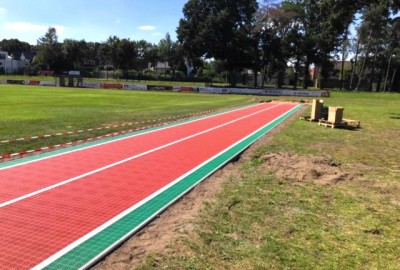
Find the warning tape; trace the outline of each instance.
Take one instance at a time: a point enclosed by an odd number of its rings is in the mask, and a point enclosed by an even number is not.
[[[157,124],[138,128],[134,129],[126,130],[118,132],[111,133],[104,135],[91,137],[66,143],[59,144],[50,146],[42,147],[30,150],[25,150],[14,153],[8,153],[0,155],[0,160],[2,160],[17,157],[21,157],[28,154],[41,152],[43,151],[50,150],[54,150],[59,148],[66,147],[83,143],[105,138],[112,137],[129,133],[136,131],[147,129],[160,126],[171,123],[169,122],[165,122],[163,123]]]
[[[50,146],[42,147],[30,150],[25,150],[19,151],[15,153],[7,153],[0,155],[0,161],[7,159],[25,156],[25,155],[29,154],[36,153],[48,150],[54,150],[59,148],[66,147],[96,140],[115,136],[156,127],[172,123],[174,121],[165,122],[159,123],[153,125],[140,127],[133,129],[125,130],[104,135],[87,138],[66,143],[59,144]],[[229,108],[222,108],[217,110],[210,110],[197,113],[180,116],[176,116],[159,119],[144,121],[140,122],[128,123],[120,125],[115,125],[106,127],[86,129],[74,131],[70,131],[57,133],[48,135],[39,135],[35,136],[9,140],[0,142],[2,143],[35,139],[41,139],[45,138],[72,134],[81,133],[85,131],[89,131],[107,129],[129,126],[136,124],[141,124],[145,123],[161,121],[179,119],[190,117],[198,116],[228,109]]]
[[[202,115],[210,113],[221,110],[224,110],[228,108],[225,108],[217,110],[210,110],[197,113],[178,116],[174,116],[170,117],[148,120],[137,122],[131,122],[118,125],[112,125],[103,127],[93,128],[79,129],[81,130],[66,131],[52,134],[40,135],[30,136],[19,138],[13,138],[0,141],[0,144],[12,143],[17,142],[34,140],[39,139],[44,139],[52,137],[63,136],[82,133],[87,132],[119,128],[143,124],[147,124],[149,123],[162,121],[179,119],[196,116]]]

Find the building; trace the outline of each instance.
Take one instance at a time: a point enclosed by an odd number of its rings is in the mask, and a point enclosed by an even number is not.
[[[4,72],[6,74],[12,74],[20,71],[24,69],[29,65],[30,61],[23,53],[18,57],[20,58],[15,59],[11,56],[8,55],[8,52],[2,51],[0,51],[0,72]]]
[[[35,56],[36,56],[36,52],[21,52],[19,53],[14,53],[10,56],[13,56],[13,59],[24,61],[28,64],[32,63]]]
[[[148,68],[156,72],[157,73],[165,74],[166,72],[167,74],[169,73],[173,70],[172,69],[167,61],[163,62],[157,62],[155,66],[151,66],[151,63],[148,64]]]

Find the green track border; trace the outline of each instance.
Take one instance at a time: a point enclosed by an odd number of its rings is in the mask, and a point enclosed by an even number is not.
[[[232,159],[243,151],[260,138],[304,106],[301,104],[271,122],[218,155],[207,163],[155,197],[131,212],[100,232],[48,265],[43,269],[73,269],[88,268],[120,244],[131,236],[151,220],[158,214],[185,194],[200,182],[227,163]]]

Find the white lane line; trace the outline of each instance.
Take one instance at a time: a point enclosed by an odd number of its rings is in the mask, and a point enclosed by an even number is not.
[[[278,104],[267,108],[236,119],[214,127],[183,138],[144,152],[119,161],[100,168],[75,177],[69,179],[36,191],[16,198],[5,202],[0,204],[0,208],[2,208],[18,202],[48,191],[67,184],[76,181],[80,179],[94,174],[116,166],[157,151],[190,139],[220,128],[250,117],[265,111],[269,110],[281,105]]]
[[[32,270],[37,270],[42,269],[54,262],[83,243],[99,233],[146,203],[150,201],[194,172],[198,170],[219,156],[228,151],[237,145],[238,145],[261,130],[270,125],[284,115],[290,114],[299,107],[297,106],[284,114],[279,116],[265,125],[215,155],[179,177],[172,182],[163,187],[147,197],[114,217],[98,227],[67,246],[32,268]],[[105,250],[95,258],[85,265],[78,269],[86,269],[94,261],[106,254],[111,250],[119,243],[126,239],[131,235],[139,228],[146,224],[151,220],[159,213],[182,196],[178,196],[178,197],[158,211],[146,220],[134,228],[108,249]],[[210,172],[204,177],[202,179],[206,178],[221,167],[222,165]],[[185,191],[181,193],[183,194],[196,185],[201,179]],[[272,127],[273,129],[276,125]]]
[[[112,140],[105,142],[92,145],[85,147],[84,145],[82,148],[76,149],[69,151],[36,159],[11,165],[10,166],[0,167],[0,171],[3,170],[28,164],[60,156],[88,149],[123,140],[128,139],[139,136],[164,130],[171,128],[204,120],[219,116],[233,112],[247,109],[253,107],[260,106],[261,104],[254,104],[249,106],[243,107],[233,110],[220,113],[205,117],[196,119],[189,121],[170,125],[153,130],[143,132],[139,134],[134,134],[130,136]],[[93,140],[93,138],[89,138],[88,140]]]

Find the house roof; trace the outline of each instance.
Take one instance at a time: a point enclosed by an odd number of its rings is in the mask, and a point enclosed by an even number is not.
[[[18,60],[20,59],[22,52],[12,52],[8,54],[13,58],[13,59]]]
[[[30,61],[34,60],[32,59],[38,54],[35,52],[23,52],[22,54],[24,55],[25,59],[29,60]]]
[[[36,55],[36,52],[12,52],[11,54],[15,60],[23,60],[23,59],[27,60],[31,62]]]

